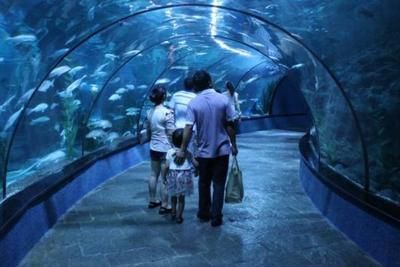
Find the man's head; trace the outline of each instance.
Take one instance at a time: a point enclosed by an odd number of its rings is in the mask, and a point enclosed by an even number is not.
[[[164,102],[166,95],[166,91],[165,87],[161,86],[162,85],[157,85],[152,89],[149,97],[150,101],[154,103],[156,105],[158,105]]]
[[[184,86],[185,90],[189,91],[193,90],[193,79],[190,77],[188,77],[184,79]]]
[[[226,85],[227,90],[231,93],[229,94],[233,94],[235,92],[235,88],[232,82],[231,81],[227,81],[225,87]]]
[[[195,72],[192,79],[193,79],[193,87],[196,92],[199,92],[209,88],[212,88],[212,80],[210,75],[207,71],[203,70],[200,70]]]

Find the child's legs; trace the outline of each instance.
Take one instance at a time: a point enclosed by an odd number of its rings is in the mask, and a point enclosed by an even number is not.
[[[171,198],[172,214],[175,214],[176,216],[177,209],[177,205],[178,197],[176,196],[172,196]]]
[[[178,196],[178,200],[177,215],[178,218],[181,218],[184,210],[185,204],[185,196],[186,195],[182,194]]]

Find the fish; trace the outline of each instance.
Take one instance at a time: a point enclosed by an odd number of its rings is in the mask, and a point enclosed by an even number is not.
[[[140,110],[140,108],[130,107],[131,108],[127,108],[126,111],[126,115],[129,116],[135,116],[139,114]]]
[[[256,75],[255,76],[249,79],[244,82],[245,84],[249,84],[253,82],[254,81],[258,80],[260,77],[261,76]]]
[[[69,51],[69,48],[63,48],[58,50],[57,50],[50,55],[49,57],[54,59],[64,55],[65,54]]]
[[[4,130],[5,131],[6,131],[13,125],[23,109],[23,107],[21,107],[21,108],[10,116],[5,125]]]
[[[144,85],[140,85],[136,88],[141,89],[147,89],[148,87],[149,86],[142,84]]]
[[[98,128],[107,129],[112,128],[112,123],[110,121],[106,120],[95,120],[97,121],[93,121],[89,123],[89,127],[92,128]]]
[[[99,90],[98,85],[96,84],[90,84],[90,91],[93,93],[97,93]]]
[[[298,69],[304,66],[304,64],[302,63],[298,63],[300,64],[296,64],[292,66],[291,65],[291,69]]]
[[[110,143],[119,138],[119,134],[116,132],[110,132],[106,138],[105,142],[106,140],[106,142],[110,142]]]
[[[123,88],[119,88],[115,93],[120,95],[125,93],[129,91],[128,90],[122,87]]]
[[[54,77],[58,77],[64,74],[65,73],[70,71],[72,69],[68,66],[64,65],[65,66],[56,67],[58,68],[53,69],[49,75],[50,78]]]
[[[128,137],[133,135],[132,132],[128,131],[124,132],[122,136],[124,137]]]
[[[27,168],[23,170],[13,171],[7,173],[7,177],[11,180],[15,180],[17,177],[21,177],[27,174],[32,172],[34,169],[42,167],[48,164],[53,164],[65,159],[66,155],[67,154],[63,151],[61,150],[57,150],[53,152],[40,159],[36,162]]]
[[[201,56],[203,55],[207,55],[207,52],[196,52],[196,55]]]
[[[142,50],[133,49],[135,50],[131,50],[124,53],[123,56],[124,58],[139,54],[141,51]]]
[[[31,126],[38,124],[40,124],[46,122],[50,120],[50,118],[46,116],[41,116],[41,117],[31,120],[30,125],[33,125]]]
[[[6,108],[11,102],[15,97],[16,96],[11,96],[10,98],[5,101],[1,106],[0,104],[0,112],[2,112],[6,110]]]
[[[97,129],[90,131],[85,137],[89,139],[100,140],[104,139],[107,135],[105,131]]]
[[[176,78],[167,85],[171,86],[177,83],[181,78],[182,77],[178,77]]]
[[[118,59],[120,57],[118,56],[110,53],[106,53],[108,54],[105,54],[105,58],[112,60]]]
[[[95,70],[95,74],[99,72],[103,71],[104,68],[108,65],[110,64],[108,63],[106,63],[101,65]]]
[[[111,95],[108,99],[111,101],[116,101],[121,99],[121,96],[118,94],[115,94]]]
[[[126,118],[126,116],[120,115],[113,115],[112,117],[113,121],[124,119]]]
[[[34,92],[34,88],[33,88],[29,90],[22,95],[18,101],[17,104],[18,105],[24,104],[32,95]]]
[[[67,87],[65,91],[68,92],[72,92],[77,88],[79,87],[83,79],[87,77],[87,75],[85,75],[80,78],[76,80]]]
[[[6,40],[10,41],[16,44],[27,43],[32,43],[37,41],[37,37],[35,35],[31,34],[22,34],[15,36],[6,38]]]
[[[40,86],[38,90],[38,91],[43,92],[48,92],[46,91],[54,86],[54,80],[45,80]]]
[[[71,75],[74,75],[78,72],[85,68],[84,66],[78,66],[71,68],[69,72]]]
[[[170,81],[170,79],[166,78],[161,78],[163,79],[159,79],[155,82],[156,86],[158,84],[163,84],[171,82]]]
[[[114,84],[119,82],[120,81],[120,77],[118,77],[114,78],[111,82],[110,80],[110,84]]]
[[[65,45],[69,45],[71,43],[76,39],[76,35],[74,35],[66,41]]]
[[[48,108],[48,104],[46,103],[42,103],[38,104],[35,108],[29,110],[31,111],[28,112],[28,114],[30,114],[36,112],[43,112]]]
[[[60,105],[56,103],[52,103],[50,107],[51,111],[52,110],[58,106]]]
[[[187,70],[190,68],[187,66],[175,66],[171,67],[171,70]]]
[[[126,85],[126,88],[130,90],[134,90],[135,88],[135,86],[131,84],[127,84],[129,85]]]

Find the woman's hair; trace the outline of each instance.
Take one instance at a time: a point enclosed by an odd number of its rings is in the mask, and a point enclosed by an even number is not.
[[[196,92],[202,91],[204,90],[212,87],[212,80],[210,75],[207,71],[203,70],[200,70],[195,72],[192,78],[193,80],[193,86]]]
[[[231,81],[227,81],[225,86],[226,86],[227,89],[231,91],[231,90],[234,91],[235,89],[235,88],[232,82]]]
[[[172,141],[174,146],[180,148],[183,140],[183,133],[184,129],[182,128],[178,128],[173,132],[172,137]]]
[[[156,85],[151,91],[149,97],[150,101],[157,105],[161,104],[164,100],[166,95],[166,91],[165,87],[164,87],[160,85]]]

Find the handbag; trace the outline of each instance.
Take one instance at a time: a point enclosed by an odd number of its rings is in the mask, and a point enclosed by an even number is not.
[[[237,157],[233,155],[233,158],[230,170],[226,187],[225,202],[228,203],[241,203],[243,199],[244,194],[244,190],[242,177],[242,173],[240,169],[238,164]]]

